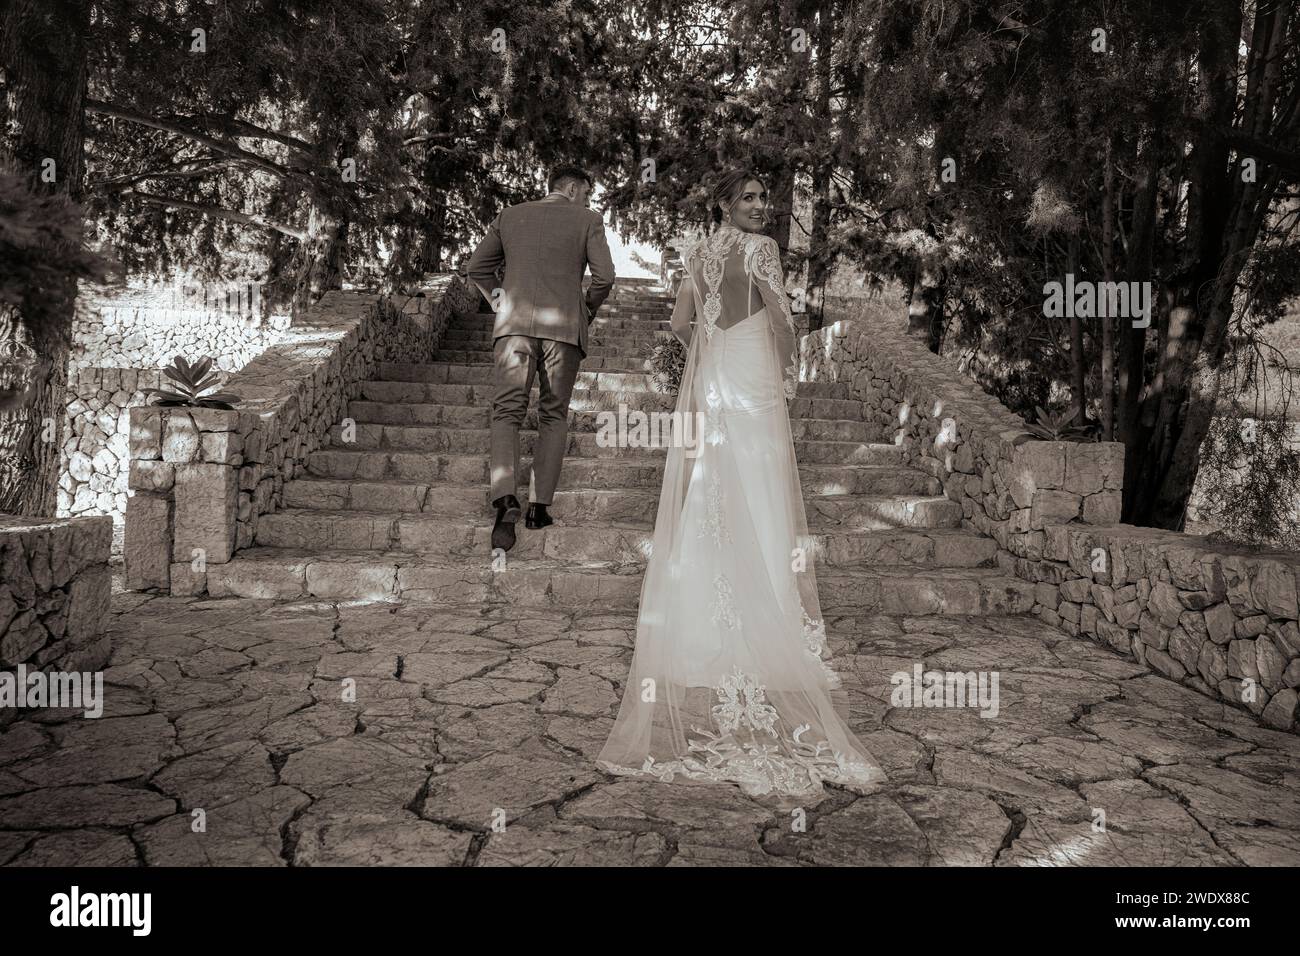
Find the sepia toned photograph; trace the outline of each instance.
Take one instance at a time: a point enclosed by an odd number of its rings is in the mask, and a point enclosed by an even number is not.
[[[945,868],[946,894],[1070,894],[1067,871],[1091,870],[1089,917],[1100,925],[1242,931],[1270,912],[1236,875],[1300,865],[1300,430],[1300,2],[1292,0],[114,0],[0,1],[0,873],[43,892],[32,924],[149,935],[148,901],[112,893],[259,870],[252,898],[295,884],[280,868],[858,868],[881,911],[911,871]]]

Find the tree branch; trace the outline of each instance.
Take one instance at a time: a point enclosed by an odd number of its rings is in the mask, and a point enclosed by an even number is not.
[[[113,188],[122,187],[149,180],[166,179],[197,178],[227,168],[224,162],[215,164],[210,157],[204,160],[206,165],[191,169],[180,169],[127,174],[86,183],[85,188],[87,192],[107,191]]]
[[[304,181],[303,173],[315,173],[308,167],[286,167],[240,147],[236,144],[211,136],[199,130],[192,129],[185,125],[184,120],[175,118],[159,119],[125,108],[87,99],[84,106],[87,112],[114,118],[185,137],[223,154],[245,161],[258,168],[282,178]]]
[[[1300,176],[1300,153],[1292,152],[1269,145],[1239,130],[1233,129],[1222,131],[1222,135],[1228,144],[1236,148],[1239,152],[1262,159],[1277,167],[1293,175]]]
[[[228,134],[245,138],[253,138],[269,140],[310,153],[316,149],[317,145],[286,133],[266,129],[232,116],[214,116],[206,114],[195,118],[222,126]]]
[[[221,207],[206,205],[185,200],[132,190],[126,190],[119,195],[124,199],[133,198],[153,204],[175,209],[186,210],[272,230],[302,241],[307,239],[308,235],[305,230],[286,224],[274,221],[260,215],[243,213]]]

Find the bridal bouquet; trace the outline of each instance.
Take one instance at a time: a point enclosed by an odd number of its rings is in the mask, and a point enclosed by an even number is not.
[[[658,392],[668,394],[678,394],[685,363],[685,348],[676,336],[659,337],[649,348],[645,368],[650,375],[653,388]]]

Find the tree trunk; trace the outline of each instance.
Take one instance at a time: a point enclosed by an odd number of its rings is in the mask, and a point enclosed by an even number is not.
[[[6,0],[0,12],[0,127],[0,162],[31,182],[33,191],[64,194],[74,201],[80,200],[83,160],[86,38],[89,12],[88,0]],[[12,407],[0,411],[0,512],[46,517],[56,514],[68,358],[77,289],[77,279],[70,277],[45,293],[46,307],[38,317],[13,306],[0,309],[0,379],[12,389]]]
[[[923,339],[928,338],[928,318],[927,313],[928,307],[924,301],[922,294],[921,281],[921,270],[919,265],[914,265],[910,273],[906,299],[908,316],[908,334],[914,338]]]
[[[829,192],[830,186],[829,171],[819,166],[813,173],[812,182],[813,204],[805,298],[810,320],[809,331],[816,331],[822,327],[824,319],[824,294],[829,272],[828,253],[828,243],[830,208]]]
[[[1102,441],[1111,441],[1114,437],[1115,414],[1114,403],[1115,379],[1115,345],[1114,318],[1104,314],[1101,318],[1102,344],[1100,391],[1101,395]],[[1102,200],[1102,254],[1103,282],[1109,284],[1115,280],[1114,255],[1115,189],[1112,153],[1113,138],[1107,138],[1104,159],[1104,190]]]
[[[919,263],[913,270],[907,299],[908,307],[908,333],[924,344],[927,349],[936,354],[940,354],[942,346],[944,319],[943,305],[945,292],[942,281]]]
[[[1130,320],[1122,320],[1119,335],[1119,371],[1117,385],[1119,406],[1116,417],[1117,438],[1125,444],[1125,460],[1122,517],[1125,522],[1137,523],[1135,518],[1140,467],[1146,452],[1147,431],[1141,427],[1140,419],[1146,379],[1146,353],[1147,328],[1134,328]],[[1161,145],[1157,130],[1148,130],[1138,138],[1132,222],[1125,273],[1126,281],[1141,282],[1153,280],[1153,255],[1156,229]],[[1152,329],[1164,322],[1163,294],[1157,299],[1153,297]]]
[[[428,209],[428,224],[424,232],[420,267],[422,273],[437,273],[443,270],[443,251],[445,246],[447,213],[445,202],[439,201]],[[445,200],[446,192],[438,195],[438,200]]]
[[[318,205],[314,205],[308,217],[307,239],[299,243],[292,256],[291,275],[295,276],[292,297],[292,311],[295,318],[300,315],[329,290],[339,287],[341,275],[340,254],[347,224]]]
[[[773,236],[777,242],[783,256],[789,249],[793,211],[795,182],[793,172],[787,172],[769,187],[769,194],[774,216]]]
[[[946,289],[942,279],[937,279],[934,284],[926,286],[923,291],[923,297],[927,302],[927,309],[929,318],[928,327],[927,347],[933,354],[942,354],[943,340],[946,323],[945,303],[946,295]]]
[[[810,331],[818,330],[823,326],[825,306],[824,294],[831,267],[829,244],[829,232],[831,212],[831,178],[836,159],[836,152],[830,140],[836,128],[831,112],[832,63],[835,28],[832,3],[822,2],[818,14],[818,37],[815,67],[817,91],[813,107],[813,129],[825,131],[821,147],[813,152],[818,158],[811,171],[812,202],[807,286],[805,296],[810,318]]]
[[[1070,343],[1071,387],[1075,412],[1072,424],[1081,427],[1086,423],[1086,369],[1084,351],[1083,318],[1075,310],[1071,310],[1070,325]],[[1080,239],[1077,231],[1069,237],[1069,271],[1078,277],[1080,265],[1080,257],[1079,253]]]
[[[1228,0],[1216,0],[1217,18],[1206,20],[1198,43],[1197,66],[1199,85],[1196,112],[1202,124],[1188,159],[1188,192],[1185,260],[1173,288],[1173,297],[1158,370],[1152,383],[1150,412],[1144,412],[1142,426],[1149,429],[1150,446],[1141,457],[1132,515],[1134,523],[1180,531],[1199,465],[1199,451],[1212,418],[1218,390],[1218,356],[1202,354],[1203,343],[1216,353],[1231,317],[1232,297],[1243,262],[1228,235],[1228,225],[1235,217],[1228,145],[1221,131],[1232,127],[1236,93],[1236,45],[1241,29],[1240,7]]]
[[[422,273],[439,272],[443,269],[443,254],[448,245],[446,235],[448,219],[447,208],[454,182],[454,171],[440,152],[426,144],[422,171],[421,184],[424,198],[423,209],[426,222],[421,239],[420,269]],[[451,133],[450,114],[444,110],[438,110],[435,115],[432,130],[439,135]]]

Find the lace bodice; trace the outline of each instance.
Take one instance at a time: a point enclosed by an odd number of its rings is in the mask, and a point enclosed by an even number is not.
[[[670,325],[679,339],[689,346],[693,326],[711,339],[715,330],[731,328],[752,315],[764,310],[783,375],[786,395],[792,395],[798,372],[795,356],[795,328],[782,272],[778,245],[772,238],[723,224],[718,230],[696,243],[683,257],[686,273],[679,287]]]

